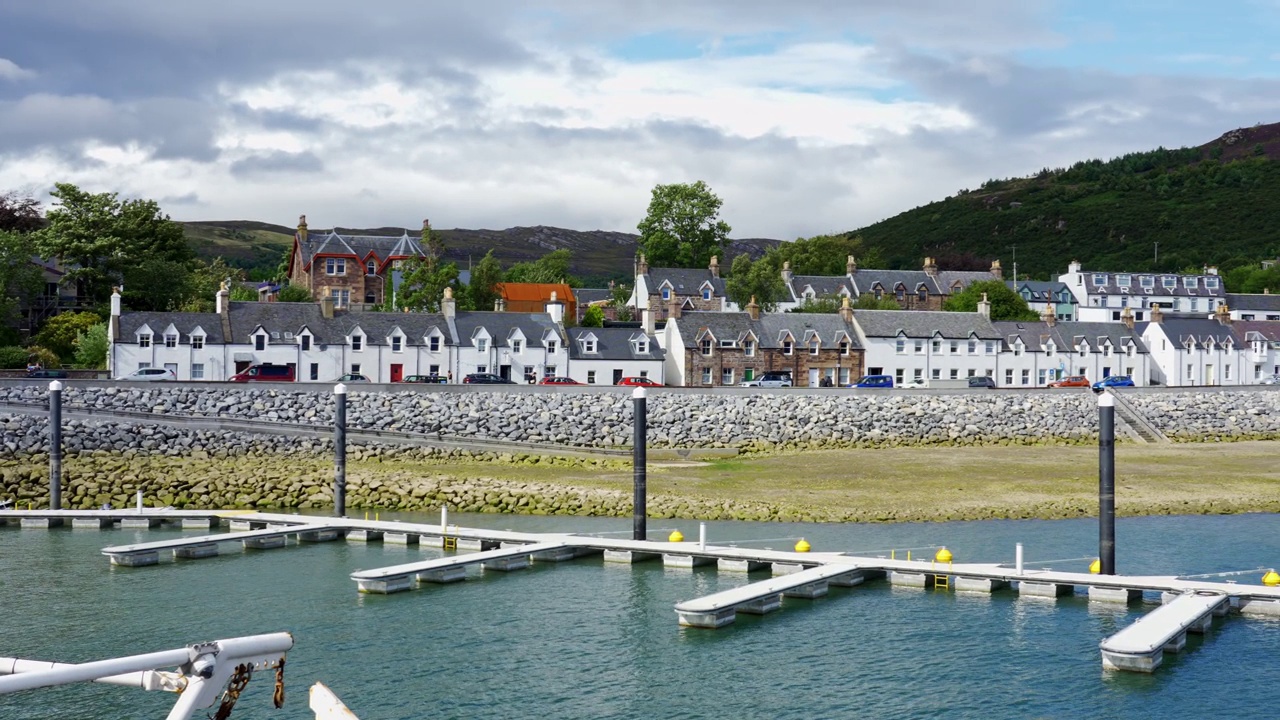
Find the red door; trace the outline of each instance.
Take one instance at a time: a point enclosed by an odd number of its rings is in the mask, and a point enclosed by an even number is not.
[[[403,364],[390,364],[390,381],[393,383],[401,382],[403,378]]]

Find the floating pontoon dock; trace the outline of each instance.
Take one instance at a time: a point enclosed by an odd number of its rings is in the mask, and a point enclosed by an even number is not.
[[[190,559],[214,556],[220,543],[240,542],[247,548],[282,548],[291,535],[302,541],[336,540],[430,545],[444,550],[475,551],[351,573],[359,592],[389,594],[408,590],[417,582],[445,583],[463,579],[469,567],[506,571],[528,567],[532,561],[559,562],[602,552],[606,562],[632,563],[661,558],[665,567],[690,568],[706,565],[728,572],[770,571],[770,578],[675,604],[676,617],[682,627],[719,628],[734,622],[737,613],[765,614],[782,608],[784,598],[813,599],[827,594],[831,585],[851,587],[882,576],[898,586],[984,593],[1013,589],[1023,598],[1051,601],[1085,587],[1091,602],[1126,603],[1140,601],[1145,593],[1160,593],[1163,605],[1100,644],[1104,669],[1151,672],[1160,666],[1164,653],[1182,650],[1187,632],[1206,632],[1216,617],[1235,614],[1280,617],[1280,587],[1164,576],[1124,576],[1021,568],[1021,564],[958,563],[865,556],[831,552],[797,552],[684,542],[619,539],[589,535],[517,532],[460,527],[446,523],[432,524],[231,511],[225,513],[152,510],[46,511],[0,510],[0,525],[17,524],[25,528],[53,528],[81,521],[94,527],[157,527],[162,523],[213,527],[226,520],[231,532],[103,548],[113,565],[155,565],[163,552]]]

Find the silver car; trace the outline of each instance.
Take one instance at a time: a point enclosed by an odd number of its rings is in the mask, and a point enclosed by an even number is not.
[[[140,368],[132,372],[115,379],[121,381],[177,381],[176,373],[172,369],[152,367]]]
[[[1280,375],[1271,375],[1262,378],[1259,382],[1259,384],[1268,385],[1280,385]]]
[[[741,382],[739,387],[785,388],[792,387],[793,383],[790,374],[784,373],[764,373],[759,377]]]

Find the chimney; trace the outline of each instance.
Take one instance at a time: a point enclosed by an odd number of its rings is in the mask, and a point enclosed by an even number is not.
[[[642,310],[642,324],[645,335],[651,337],[655,335],[655,325],[654,312],[649,308],[647,307]]]
[[[1155,323],[1162,323],[1163,319],[1163,312],[1161,306],[1157,305],[1151,305],[1150,322]]]
[[[549,300],[546,305],[546,310],[552,322],[558,324],[562,324],[564,320],[565,304],[557,299],[557,291],[552,291]]]
[[[319,302],[323,319],[333,319],[334,315],[334,298],[331,296],[326,296],[321,298]]]
[[[1003,279],[1003,270],[1000,262],[997,258],[992,264],[990,270],[991,275],[996,279]]]
[[[120,337],[120,327],[121,301],[120,288],[113,286],[110,301],[110,314],[109,333],[110,339],[114,342],[119,341]]]
[[[784,263],[781,275],[783,282],[789,287],[793,279],[793,275],[789,261],[784,261]]]
[[[674,294],[668,302],[668,318],[673,319],[677,319],[681,317],[681,302]]]
[[[926,257],[924,262],[923,269],[926,274],[931,277],[936,277],[937,273],[937,266],[933,257]]]
[[[645,254],[640,252],[638,259],[638,262],[636,268],[636,272],[637,276],[642,275],[647,275],[649,270]]]
[[[1266,295],[1270,295],[1269,288],[1264,288],[1263,290],[1263,294]]]
[[[297,236],[300,243],[304,245],[308,242],[308,228],[305,215],[300,215],[297,228]]]
[[[1049,302],[1046,306],[1042,314],[1041,320],[1046,323],[1047,326],[1052,327],[1056,326],[1056,314],[1053,303]]]
[[[747,307],[747,312],[751,320],[756,321],[760,320],[760,307],[757,303],[755,296],[753,295]]]
[[[499,296],[499,298],[495,298],[494,303],[493,312],[503,312],[502,304],[502,300]]]
[[[1221,325],[1229,326],[1233,322],[1231,317],[1229,308],[1226,303],[1221,303],[1216,309],[1214,317]]]
[[[1125,307],[1121,312],[1121,322],[1130,330],[1134,330],[1134,316],[1129,307]]]
[[[1214,276],[1218,276],[1218,268],[1215,266],[1209,266],[1205,268],[1206,274]]]
[[[848,254],[846,264],[846,271],[848,275],[856,274],[857,270],[857,265],[856,261],[855,256]]]
[[[982,293],[982,299],[977,304],[977,312],[989,319],[991,306],[986,293]]]
[[[451,287],[445,287],[443,294],[443,298],[441,302],[441,312],[446,321],[453,320],[456,316],[456,302],[453,296],[453,291]]]
[[[221,316],[227,316],[229,312],[229,281],[222,281],[220,288],[216,295],[215,311]]]
[[[718,257],[713,255],[710,259],[709,268],[712,277],[718,279],[720,276],[720,272],[718,262]]]
[[[1081,265],[1078,260],[1074,260],[1069,264],[1068,273],[1079,273],[1081,270]]]
[[[849,296],[844,296],[839,311],[839,315],[845,323],[852,323],[853,319],[853,311]]]

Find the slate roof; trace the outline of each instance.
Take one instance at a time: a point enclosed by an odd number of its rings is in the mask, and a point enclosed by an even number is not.
[[[1229,310],[1248,311],[1280,312],[1280,294],[1241,294],[1229,293],[1225,296]]]
[[[309,267],[316,256],[321,254],[330,255],[356,256],[362,264],[371,255],[378,260],[380,266],[390,259],[425,256],[418,237],[405,233],[399,236],[343,235],[331,230],[327,233],[319,232],[309,234],[306,242],[301,244],[302,266]]]
[[[997,279],[988,271],[944,271],[940,270],[937,274],[937,281],[944,294],[950,294],[952,286],[958,282],[962,290],[972,283]]]
[[[324,318],[318,303],[277,303],[231,302],[229,314],[234,344],[249,344],[253,342],[252,333],[260,326],[268,332],[279,332],[282,339],[286,331],[296,336],[305,328],[318,344],[343,344],[352,332],[359,327],[370,346],[389,345],[388,338],[397,327],[406,338],[406,346],[426,345],[425,337],[436,327],[444,337],[446,344],[456,344],[456,336],[451,330],[443,315],[432,313],[354,312],[336,309],[332,319]],[[271,341],[281,341],[273,336]]]
[[[1083,287],[1088,295],[1125,295],[1155,297],[1225,297],[1225,291],[1222,279],[1215,275],[1181,275],[1165,273],[1115,273],[1079,271],[1083,281]],[[1143,277],[1152,278],[1153,288],[1145,288],[1140,284]],[[1163,280],[1166,278],[1175,278],[1176,284],[1174,288],[1165,288]],[[1185,278],[1195,278],[1196,284],[1194,288],[1183,287]],[[1126,287],[1121,286],[1117,280],[1126,275],[1130,284]],[[1218,287],[1211,289],[1206,287],[1205,280],[1213,280]],[[1102,285],[1094,285],[1095,276],[1102,276],[1104,281]],[[1073,271],[1070,275],[1078,274]]]
[[[1076,299],[1066,284],[1058,281],[1025,281],[1005,281],[1008,287],[1021,295],[1024,288],[1030,292],[1032,301],[1043,302],[1049,302],[1055,297],[1067,297],[1066,302],[1075,303]]]
[[[1280,321],[1234,321],[1231,327],[1237,335],[1239,343],[1246,343],[1252,340],[1254,334],[1260,335],[1262,339],[1266,340],[1274,344],[1280,342]]]
[[[1145,355],[1148,351],[1136,326],[1133,331],[1121,323],[1070,321],[1058,321],[1052,326],[1042,322],[1014,321],[999,321],[991,324],[1000,332],[1006,347],[1012,347],[1018,337],[1029,352],[1039,352],[1041,347],[1051,340],[1058,351],[1074,350],[1082,340],[1086,340],[1091,351],[1099,349],[1109,342],[1116,351],[1122,351],[1132,342],[1136,353]]]
[[[935,278],[922,270],[893,270],[859,269],[851,277],[857,295],[873,292],[874,287],[878,282],[885,293],[893,294],[899,283],[905,286],[906,292],[914,294],[922,283],[930,294],[945,294]]]
[[[189,344],[190,334],[198,328],[203,330],[208,344],[220,344],[224,342],[221,317],[216,313],[174,312],[132,312],[120,314],[120,332],[121,342],[134,344],[138,330],[145,325],[153,331],[153,342],[163,342],[163,332],[172,324],[179,333],[179,345]]]
[[[612,300],[612,291],[607,288],[579,288],[574,290],[576,296],[580,307],[584,307],[596,302]]]
[[[794,275],[791,282],[791,290],[793,297],[800,301],[804,296],[806,287],[811,288],[817,298],[830,298],[840,296],[842,288],[848,296],[854,296],[854,286],[847,275],[837,276],[818,276]]]
[[[977,312],[971,313],[931,311],[877,310],[858,310],[854,309],[854,321],[867,337],[896,337],[901,333],[910,338],[931,338],[936,334],[949,339],[963,339],[974,335],[982,339],[1000,339],[1000,334],[987,317]]]
[[[653,360],[660,361],[665,358],[665,353],[655,338],[649,337],[648,353],[636,353],[633,341],[645,336],[643,331],[635,328],[621,327],[604,328],[584,327],[576,327],[568,330],[570,341],[569,348],[570,358],[577,360]],[[580,339],[593,334],[597,341],[595,353],[583,353]]]
[[[541,343],[547,332],[551,332],[562,343],[565,339],[559,328],[546,313],[523,313],[509,312],[468,311],[457,313],[454,323],[459,344],[470,345],[478,330],[483,327],[497,346],[505,346],[517,327],[530,345]]]
[[[1166,315],[1158,325],[1163,329],[1164,334],[1179,345],[1185,344],[1188,339],[1194,339],[1197,345],[1206,344],[1211,338],[1215,344],[1222,344],[1229,339],[1237,346],[1241,341],[1237,338],[1232,325],[1224,325],[1215,319],[1205,318],[1172,318]],[[1152,323],[1144,322],[1134,327],[1144,332]]]
[[[755,335],[759,347],[763,349],[781,349],[783,339],[789,334],[796,343],[803,344],[815,334],[824,347],[833,347],[846,338],[854,350],[862,347],[853,327],[835,313],[762,313],[759,320],[752,320],[748,313],[686,312],[680,318],[668,321],[687,328],[680,333],[687,349],[698,348],[698,338],[705,329],[718,341],[731,340],[740,343],[751,334]]]
[[[661,287],[666,281],[672,285],[674,295],[683,296],[693,296],[701,294],[701,288],[704,283],[710,282],[715,296],[722,297],[726,295],[724,278],[714,278],[709,269],[670,268],[650,268],[645,277],[645,286],[651,293],[660,294]]]

